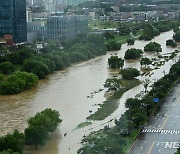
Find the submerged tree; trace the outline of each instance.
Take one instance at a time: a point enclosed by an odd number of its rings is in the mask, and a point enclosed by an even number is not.
[[[143,53],[144,52],[140,49],[130,48],[132,49],[128,49],[125,53],[125,54],[124,58],[127,59],[137,59],[141,57]]]
[[[121,72],[123,79],[131,80],[135,78],[133,77],[136,77],[140,75],[140,72],[135,68],[127,68],[122,70],[121,71]]]
[[[150,65],[151,64],[151,60],[149,58],[145,57],[146,58],[142,58],[140,62],[140,65],[143,66],[144,65],[146,69],[147,65]]]
[[[112,79],[107,79],[104,85],[105,88],[108,88],[108,91],[117,91],[121,89],[122,88],[121,83],[118,79],[114,78]]]
[[[124,65],[124,60],[120,58],[117,57],[119,56],[111,56],[108,60],[108,64],[110,68],[114,69],[115,68],[121,68],[122,69]]]
[[[147,52],[162,52],[162,48],[160,44],[155,42],[151,42],[145,45],[147,46],[144,47],[144,51]]]
[[[26,144],[33,145],[37,146],[36,147],[40,145],[44,145],[48,137],[49,133],[51,133],[55,131],[57,127],[62,121],[60,118],[60,116],[59,112],[51,109],[46,109],[38,113],[33,117],[28,120],[29,127],[25,129],[25,138]]]

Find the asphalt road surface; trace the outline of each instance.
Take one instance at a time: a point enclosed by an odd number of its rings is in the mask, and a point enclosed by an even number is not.
[[[147,129],[146,130],[146,131],[141,133],[136,140],[129,153],[130,154],[174,154],[176,150],[177,145],[180,143],[180,84],[179,82],[172,90],[169,94],[165,101],[160,110],[157,114],[153,116],[143,130]]]

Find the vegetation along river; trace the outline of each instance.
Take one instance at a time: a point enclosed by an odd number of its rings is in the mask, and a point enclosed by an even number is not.
[[[110,52],[105,55],[98,57],[88,61],[76,64],[62,71],[59,71],[51,75],[46,79],[40,81],[38,86],[33,89],[17,95],[5,96],[0,96],[0,135],[3,135],[16,129],[23,131],[27,124],[27,119],[36,113],[46,108],[51,108],[59,111],[63,120],[57,131],[52,136],[45,146],[37,150],[35,149],[28,149],[34,154],[67,154],[69,153],[74,154],[81,146],[80,142],[83,136],[88,134],[93,130],[97,130],[101,128],[101,124],[105,123],[111,119],[119,118],[121,114],[125,111],[124,103],[126,98],[135,96],[138,93],[143,90],[142,84],[126,92],[119,101],[119,108],[110,116],[101,121],[95,121],[89,126],[80,129],[76,129],[77,125],[85,121],[89,114],[90,109],[94,113],[98,107],[96,104],[102,103],[105,99],[104,95],[106,91],[102,91],[94,94],[94,91],[97,91],[102,88],[106,79],[113,76],[114,72],[108,68],[107,61],[111,54],[117,53],[119,57],[124,57],[125,51],[129,48],[139,48],[143,49],[148,42],[149,41],[136,41],[133,46],[122,45],[122,50],[115,52]],[[152,40],[162,44],[163,53],[173,52],[176,48],[168,48],[165,44],[167,39],[172,38],[174,32],[170,31],[162,34]],[[158,79],[163,76],[163,71],[168,72],[169,67],[174,63],[174,60],[170,60],[163,66],[159,69],[153,71],[154,74],[151,77],[151,81]],[[139,61],[125,61],[125,67],[135,67],[140,70],[140,66]],[[152,57],[157,55],[151,54],[146,54],[147,57]],[[93,98],[86,98],[93,92]],[[142,80],[149,77],[138,77]],[[65,132],[68,134],[64,136]]]

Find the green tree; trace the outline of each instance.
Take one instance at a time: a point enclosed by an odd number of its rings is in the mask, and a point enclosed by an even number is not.
[[[49,133],[51,132],[51,133],[55,131],[58,126],[62,121],[60,118],[60,116],[59,112],[51,109],[46,109],[38,113],[33,117],[32,117],[28,120],[29,128],[28,126],[25,130],[25,142],[30,145],[35,145],[36,147],[36,148],[40,145],[44,145],[46,141],[48,138]]]
[[[177,30],[173,36],[173,40],[174,38],[175,42],[180,42],[180,30],[178,30],[178,32]]]
[[[122,25],[120,26],[119,27],[119,35],[126,35],[130,34],[131,30],[130,31],[130,26],[126,25]]]
[[[4,75],[2,74],[0,74],[0,82],[4,80]]]
[[[26,59],[30,58],[33,54],[35,51],[29,48],[24,47],[23,49],[22,47],[22,49],[15,52],[11,52],[11,53],[7,55],[8,62],[9,61],[13,64],[18,64],[22,65],[25,60]]]
[[[18,72],[10,76],[5,80],[0,83],[0,93],[4,95],[9,94],[17,94],[21,92],[31,88],[36,85],[37,85],[38,79],[39,78],[35,75],[31,73],[23,72]]]
[[[170,39],[166,41],[166,46],[177,47],[177,46],[176,42],[172,39]]]
[[[133,68],[125,68],[127,69],[122,69],[121,72],[123,79],[131,80],[135,77],[139,76],[140,74],[140,73],[137,69]]]
[[[154,30],[151,24],[146,24],[148,25],[145,25],[143,32],[142,39],[147,40],[151,40],[155,35],[154,34]]]
[[[132,118],[130,118],[134,123],[136,127],[137,130],[141,124],[142,125],[145,123],[146,119],[146,115],[145,111],[138,107],[134,108],[131,110],[131,114],[130,117]]]
[[[125,107],[131,109],[132,109],[138,106],[141,106],[141,102],[142,104],[141,100],[140,100],[136,98],[129,98],[126,100]]]
[[[120,58],[117,57],[119,56],[111,56],[108,60],[108,64],[110,68],[114,69],[115,68],[121,68],[122,69],[124,65],[124,60]]]
[[[22,154],[24,150],[24,135],[17,130],[15,130],[12,134],[8,134],[4,136],[0,137],[0,151],[8,150],[5,152],[9,151],[10,154],[11,151],[14,152],[20,153]],[[10,148],[11,150],[9,150]]]
[[[0,63],[8,61],[6,60],[8,59],[4,56],[1,56],[0,54]]]
[[[173,32],[175,33],[179,30],[179,26],[173,28]]]
[[[130,48],[132,49],[128,49],[125,53],[125,54],[124,58],[127,59],[137,59],[141,57],[143,53],[144,52],[140,49]]]
[[[56,66],[54,61],[49,60],[51,59],[45,58],[43,58],[41,59],[42,63],[43,63],[47,65],[50,71],[51,72],[55,71]]]
[[[162,49],[160,44],[155,42],[151,42],[147,44],[146,44],[144,48],[144,51],[149,52],[155,52],[153,51],[158,52],[162,52]]]
[[[180,60],[179,62],[173,65],[170,69],[170,74],[172,74],[177,77],[179,77],[180,75]]]
[[[41,125],[46,128],[49,132],[51,132],[55,131],[55,130],[60,122],[62,122],[61,118],[60,120],[60,116],[59,112],[48,108],[49,109],[46,109],[42,111],[39,113],[38,113],[33,117],[28,120],[28,124],[31,125]]]
[[[114,39],[115,37],[114,33],[109,32],[105,32],[107,33],[104,33],[104,36],[106,40],[110,39]]]
[[[151,64],[151,60],[149,58],[145,57],[146,58],[142,58],[140,62],[140,65],[143,66],[144,65],[146,69],[147,65],[150,65]]]
[[[104,85],[105,88],[108,88],[108,91],[118,91],[122,88],[121,83],[118,79],[114,78],[112,79],[106,79],[106,81]]]
[[[160,33],[159,29],[158,29],[154,27],[153,29],[154,33],[154,36],[156,36],[160,35]]]
[[[116,41],[112,40],[113,41],[109,41],[106,45],[106,47],[108,51],[115,50],[120,50],[121,48],[121,43],[117,43]]]
[[[57,55],[55,56],[54,54],[50,53],[51,54],[47,54],[42,57],[44,58],[48,58],[55,63],[55,70],[60,70],[64,68],[65,66],[65,65],[62,58],[61,57]]]
[[[44,130],[47,129],[42,127],[42,126],[35,125],[31,125],[33,126],[28,126],[30,127],[26,128],[24,134],[25,132],[25,140],[27,145],[34,145],[36,146],[36,150],[39,145],[41,146],[44,145],[46,140],[47,140],[48,136],[48,131]]]
[[[134,45],[135,40],[131,38],[130,38],[126,40],[127,44],[130,45]]]
[[[10,62],[3,62],[1,63],[0,64],[0,72],[4,74],[8,74],[14,72],[15,70],[15,66]]]
[[[163,24],[159,24],[157,27],[157,29],[161,32],[165,32],[170,30],[170,27],[169,26],[164,24],[163,26]]]
[[[50,72],[50,71],[46,64],[42,63],[42,62],[35,60],[27,59],[29,60],[27,60],[23,63],[23,67],[22,70],[30,73],[33,73],[37,75],[39,79],[42,79],[46,77]]]
[[[88,34],[87,41],[89,43],[91,43],[98,47],[99,46],[104,46],[104,39],[103,35],[97,34],[90,34],[89,36]]]

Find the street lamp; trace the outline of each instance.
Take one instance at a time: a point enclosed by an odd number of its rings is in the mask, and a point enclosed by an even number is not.
[[[164,75],[164,77],[166,73],[165,70],[163,71]]]

